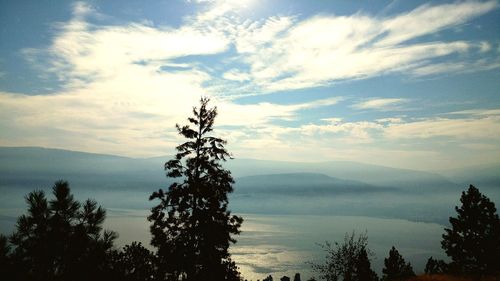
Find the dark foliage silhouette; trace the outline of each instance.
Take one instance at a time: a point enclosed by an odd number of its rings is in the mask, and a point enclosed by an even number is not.
[[[434,257],[430,257],[427,261],[426,265],[424,270],[425,274],[438,274],[447,272],[447,264],[442,260],[437,260],[432,258]]]
[[[411,265],[409,262],[407,263],[394,246],[393,246],[389,252],[389,257],[384,259],[383,278],[381,279],[385,281],[398,280],[404,280],[410,277],[416,276]]]
[[[0,234],[0,276],[1,276],[6,279],[9,280],[13,279],[14,275],[14,269],[13,267],[14,265],[11,260],[10,256],[11,248],[9,244],[8,243],[8,238],[5,236]]]
[[[450,217],[451,228],[446,228],[443,236],[442,247],[451,258],[450,270],[460,273],[471,274],[490,274],[500,271],[500,220],[495,208],[495,204],[488,198],[479,192],[477,188],[470,184],[469,190],[462,192],[461,200],[462,207],[454,207],[457,213],[457,217]]]
[[[116,252],[113,261],[113,268],[117,277],[119,280],[128,281],[149,281],[155,280],[156,259],[154,254],[143,246],[142,246],[140,242],[133,242],[133,243],[124,247],[121,252]]]
[[[273,277],[271,275],[267,276],[267,277],[262,280],[264,281],[273,281]]]
[[[290,281],[290,277],[286,276],[282,276],[284,277],[280,278],[280,281]]]
[[[293,280],[296,281],[301,281],[300,273],[296,273]]]
[[[74,199],[67,182],[58,180],[53,187],[54,200],[48,201],[43,191],[33,191],[26,196],[26,201],[28,205],[28,213],[18,218],[16,229],[9,239],[13,247],[10,257],[15,265],[14,280],[100,280],[111,276],[111,254],[113,250],[113,242],[117,236],[114,232],[102,230],[102,225],[105,219],[106,213],[104,209],[97,206],[96,201],[88,200],[82,204]]]
[[[377,280],[376,274],[371,270],[369,257],[367,256],[371,253],[367,247],[367,238],[366,234],[362,234],[356,239],[354,231],[351,235],[346,234],[342,244],[335,242],[333,247],[328,241],[323,245],[321,245],[327,254],[325,264],[318,264],[312,263],[313,270],[319,274],[322,279],[329,281],[335,281],[339,280],[348,281],[362,281]],[[370,279],[363,279],[365,278],[372,278]]]
[[[165,164],[165,169],[169,178],[180,178],[178,182],[173,183],[166,192],[161,189],[151,195],[150,200],[159,199],[160,203],[152,209],[151,215],[147,218],[152,222],[151,228],[152,238],[151,244],[158,248],[159,270],[163,271],[161,278],[172,280],[241,280],[236,265],[231,260],[228,251],[230,244],[236,242],[232,235],[239,234],[242,218],[231,214],[228,208],[228,194],[233,190],[232,186],[234,182],[229,171],[221,167],[221,162],[231,157],[224,147],[226,141],[210,135],[217,113],[216,108],[208,108],[209,99],[201,98],[200,107],[193,109],[193,117],[187,118],[191,125],[177,126],[178,133],[188,140],[176,148],[178,152],[174,158]]]
[[[356,261],[355,260],[354,275],[353,280],[364,281],[374,281],[378,280],[378,277],[376,273],[372,270],[371,265],[370,259],[369,259],[367,250],[363,247],[359,252]]]

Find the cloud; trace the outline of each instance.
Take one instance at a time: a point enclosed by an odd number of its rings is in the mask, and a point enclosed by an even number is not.
[[[463,61],[455,62],[437,63],[420,66],[416,67],[409,71],[413,76],[418,77],[427,77],[431,76],[447,74],[470,73],[481,71],[491,70],[500,68],[500,59],[480,59],[475,61]]]
[[[389,118],[379,119],[375,121],[362,121],[350,122],[337,118],[327,119],[326,124],[310,124],[300,126],[297,130],[303,134],[308,135],[313,135],[319,133],[347,133],[353,140],[357,139],[375,141],[383,139],[387,140],[408,139],[416,139],[414,138],[426,139],[442,137],[448,137],[454,140],[494,140],[500,137],[500,118],[499,109],[484,111],[464,111],[459,114],[472,113],[460,118],[431,117],[425,118]],[[450,114],[458,114],[454,112]]]
[[[228,80],[239,81],[239,82],[246,81],[251,79],[250,75],[248,73],[244,73],[236,69],[231,69],[223,74],[223,78]]]
[[[381,23],[382,27],[382,33],[388,34],[374,45],[379,46],[392,46],[429,34],[448,28],[462,24],[473,18],[495,9],[498,5],[496,1],[480,2],[469,1],[465,2],[458,2],[433,6],[427,4],[419,7],[412,11],[389,18],[385,20]]]
[[[402,73],[417,77],[465,71],[479,71],[497,68],[498,60],[475,57],[491,52],[491,42],[453,41],[438,37],[428,40],[426,36],[459,25],[496,8],[496,2],[461,2],[437,6],[424,5],[410,12],[388,17],[377,17],[361,13],[345,16],[323,14],[305,18],[297,16],[274,16],[259,20],[242,19],[237,12],[243,8],[237,1],[211,1],[199,6],[207,9],[186,19],[179,27],[157,26],[142,22],[119,25],[100,25],[90,22],[97,14],[96,9],[80,1],[73,5],[73,17],[70,21],[58,24],[50,45],[41,49],[27,48],[21,52],[29,62],[38,66],[40,76],[56,75],[60,90],[46,95],[29,95],[21,93],[0,92],[0,128],[8,133],[0,136],[0,145],[36,145],[135,156],[152,156],[171,151],[181,141],[174,129],[174,123],[183,123],[200,96],[210,96],[219,109],[220,116],[216,123],[223,135],[231,140],[230,146],[241,156],[292,160],[345,158],[353,160],[366,159],[362,154],[380,157],[385,150],[394,155],[433,155],[439,152],[427,149],[387,147],[383,144],[399,140],[447,138],[464,145],[473,142],[477,148],[498,137],[498,116],[468,112],[448,114],[438,117],[414,119],[399,116],[367,120],[350,121],[334,115],[320,120],[302,120],[301,111],[338,105],[343,99],[336,97],[292,104],[261,102],[242,104],[235,98],[241,95],[258,95],[293,89],[304,89],[392,73]],[[357,102],[353,108],[385,111],[396,108],[407,100],[399,98],[379,98]],[[294,126],[275,125],[284,121],[293,121]]]
[[[465,115],[484,116],[490,116],[500,115],[500,109],[472,109],[468,110],[456,111],[448,113],[448,114],[453,115]]]
[[[490,51],[492,48],[491,44],[485,41],[481,42],[480,43],[479,51],[482,53],[484,53]]]
[[[301,110],[310,109],[334,105],[341,101],[343,97],[333,97],[309,102],[286,105],[282,105],[264,102],[262,103],[242,105],[229,102],[219,101],[216,103],[220,113],[219,125],[240,126],[244,126],[248,125],[252,126],[268,124],[271,120],[276,119],[291,120],[295,118]]]
[[[398,98],[380,98],[376,99],[372,99],[357,103],[351,106],[356,109],[364,109],[385,110],[391,110],[398,109],[397,106],[407,101],[406,99]]]
[[[412,122],[396,124],[390,124],[385,128],[384,133],[387,138],[406,139],[420,138],[422,139],[440,137],[450,137],[457,140],[466,139],[480,140],[497,139],[500,137],[500,116],[486,116],[488,117],[474,118],[462,118],[458,119],[440,118],[433,118]]]
[[[234,23],[234,37],[236,48],[242,60],[248,64],[253,82],[264,92],[268,92],[307,88],[328,85],[337,81],[360,79],[396,72],[408,73],[412,75],[421,75],[426,67],[433,68],[435,58],[447,59],[452,55],[459,54],[463,56],[479,45],[475,42],[459,41],[430,41],[426,40],[416,43],[412,40],[452,27],[459,25],[496,8],[497,2],[463,2],[433,6],[423,5],[410,12],[387,18],[379,18],[359,13],[349,16],[319,15],[300,21],[292,17],[272,17],[263,22],[243,23]],[[484,67],[475,68],[475,71],[497,68],[486,62]],[[480,42],[481,51],[485,50],[488,42]]]
[[[474,163],[495,162],[500,155],[500,145],[498,141],[500,134],[500,116],[497,109],[487,112],[476,112],[472,109],[471,114],[460,113],[459,118],[449,118],[450,113],[446,113],[439,117],[389,117],[376,120],[350,121],[340,118],[327,118],[317,122],[291,127],[267,124],[241,128],[237,131],[243,133],[236,140],[230,143],[231,150],[238,151],[238,158],[258,158],[278,160],[286,160],[317,161],[317,159],[329,159],[357,161],[393,166],[399,166],[421,169],[429,169],[438,168],[444,165],[458,167]]]
[[[94,7],[87,3],[79,1],[75,2],[74,2],[72,6],[72,13],[74,17],[79,18],[80,18],[85,16],[96,12]]]

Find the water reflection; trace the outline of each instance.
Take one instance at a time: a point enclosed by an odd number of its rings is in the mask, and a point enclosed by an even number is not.
[[[261,279],[270,273],[279,278],[284,275],[292,276],[297,272],[301,272],[304,279],[311,276],[308,261],[321,261],[323,257],[322,251],[315,243],[327,241],[341,241],[346,232],[355,231],[359,233],[367,231],[369,238],[369,246],[375,254],[373,262],[374,269],[380,273],[383,265],[383,259],[387,254],[391,246],[395,245],[408,261],[412,262],[416,271],[422,271],[429,256],[437,258],[446,258],[440,247],[441,235],[443,231],[443,226],[435,223],[422,223],[396,219],[388,219],[353,216],[320,216],[240,214],[245,220],[238,242],[231,250],[233,257],[237,262],[245,278],[256,280]],[[141,241],[145,245],[149,245],[149,224],[146,219],[149,211],[144,211],[120,209],[110,209],[106,226],[120,233],[117,245],[123,245],[132,241]]]

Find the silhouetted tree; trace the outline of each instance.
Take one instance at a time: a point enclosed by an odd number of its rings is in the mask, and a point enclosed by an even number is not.
[[[488,198],[479,192],[477,188],[470,184],[469,190],[463,192],[460,200],[462,204],[460,208],[455,206],[457,217],[450,217],[451,228],[446,228],[441,244],[446,253],[452,258],[451,268],[461,273],[474,274],[489,274],[500,270],[500,220],[495,208],[495,204]]]
[[[290,281],[290,277],[286,276],[282,276],[284,277],[280,278],[280,281]]]
[[[296,273],[293,280],[296,281],[301,281],[300,273]]]
[[[19,217],[15,231],[10,238],[10,242],[14,247],[11,255],[17,266],[23,269],[18,278],[24,280],[87,280],[106,277],[110,274],[111,262],[111,254],[114,239],[118,236],[113,232],[101,230],[105,217],[105,210],[97,205],[96,201],[88,200],[82,205],[74,199],[70,192],[68,183],[64,181],[57,181],[53,187],[54,200],[47,200],[43,191],[34,191],[28,194],[26,201],[28,205],[28,213]]]
[[[370,260],[368,256],[368,253],[365,248],[362,248],[359,252],[356,260],[355,263],[353,278],[354,281],[377,281],[378,277],[376,273],[372,270]]]
[[[242,218],[231,214],[228,208],[228,194],[233,190],[232,186],[234,182],[229,171],[224,169],[220,162],[231,157],[224,147],[226,141],[210,135],[217,113],[216,108],[207,108],[209,99],[203,97],[200,101],[200,108],[193,108],[193,117],[187,118],[194,128],[189,125],[182,126],[176,125],[178,132],[188,140],[176,148],[178,152],[174,158],[165,164],[165,169],[168,177],[181,179],[171,185],[166,193],[161,189],[151,195],[150,200],[159,199],[160,203],[152,209],[151,215],[147,218],[152,222],[151,228],[152,238],[151,244],[158,248],[159,269],[164,271],[164,278],[175,280],[240,280],[239,274],[235,265],[231,260],[228,251],[229,244],[237,242],[231,235],[240,233]]]
[[[156,262],[154,254],[146,248],[142,246],[140,242],[133,242],[133,243],[124,247],[121,252],[116,252],[113,262],[113,267],[119,280],[128,281],[144,281],[155,280],[155,266]]]
[[[273,281],[273,277],[271,275],[267,276],[267,277],[262,280],[264,281]]]
[[[355,237],[354,231],[350,236],[346,233],[343,244],[335,242],[335,246],[332,246],[328,241],[323,245],[321,245],[327,254],[325,264],[318,264],[312,263],[313,270],[319,274],[322,279],[329,281],[336,281],[338,280],[349,281],[366,280],[361,278],[367,275],[372,276],[369,272],[373,272],[370,267],[370,263],[368,258],[369,250],[367,247],[367,238],[366,234],[360,234],[356,241]]]
[[[434,257],[430,257],[427,261],[424,271],[427,274],[435,274],[444,273],[448,270],[446,270],[447,266],[445,262],[442,260],[437,260],[432,258]]]
[[[411,265],[408,261],[408,264],[404,259],[399,253],[393,245],[389,253],[389,257],[384,259],[384,264],[385,266],[382,271],[383,272],[383,276],[382,280],[386,281],[395,280],[403,280],[415,276],[415,274]]]
[[[13,275],[15,271],[14,264],[10,256],[11,248],[8,242],[8,241],[7,237],[1,234],[0,235],[0,276],[6,280],[12,280],[14,279],[14,275]]]

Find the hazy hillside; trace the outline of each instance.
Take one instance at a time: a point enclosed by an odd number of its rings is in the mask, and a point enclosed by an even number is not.
[[[277,174],[249,176],[238,178],[235,186],[239,194],[260,193],[287,195],[293,196],[300,195],[313,195],[317,196],[338,194],[351,193],[366,193],[386,191],[397,192],[396,188],[385,188],[371,185],[361,182],[330,177],[323,174],[309,173],[289,173],[285,174]]]
[[[362,182],[372,185],[387,187],[394,187],[408,191],[417,192],[426,192],[430,190],[440,190],[444,191],[449,190],[455,192],[463,188],[440,175],[433,173],[404,169],[399,169],[374,165],[344,161],[335,161],[316,163],[286,162],[282,161],[273,161],[246,159],[234,159],[226,165],[236,177],[255,175],[270,174],[297,173],[319,173],[337,178]]]
[[[462,185],[466,185],[472,183],[482,187],[488,188],[492,188],[500,187],[500,163],[494,163],[494,164],[474,166],[463,169],[459,169],[447,170],[440,172],[444,175],[449,178],[449,179]]]
[[[109,155],[96,154],[55,149],[50,149],[31,147],[14,148],[0,147],[0,185],[28,187],[34,187],[52,184],[56,179],[64,179],[69,181],[74,185],[84,186],[86,188],[96,188],[103,189],[114,188],[137,189],[148,189],[165,184],[167,180],[164,174],[162,162],[146,159],[138,159]]]
[[[54,180],[62,178],[86,187],[139,189],[163,186],[168,182],[164,174],[163,165],[169,156],[139,159],[117,156],[32,147],[22,147],[18,148],[0,147],[0,185],[15,185],[30,186],[44,184],[51,184]],[[252,181],[260,181],[271,182],[275,188],[280,185],[287,185],[292,188],[308,184],[319,185],[329,184],[338,187],[342,186],[361,191],[365,190],[370,184],[369,190],[374,191],[373,185],[384,187],[393,187],[407,191],[418,192],[433,190],[461,190],[462,186],[456,184],[439,175],[426,172],[392,168],[352,162],[337,161],[317,163],[284,162],[247,159],[234,159],[225,164],[231,171],[234,177],[238,179],[236,183],[248,192],[248,187],[253,185]],[[244,178],[248,176],[278,174],[286,174],[309,173],[308,177],[301,176],[289,181],[289,177],[277,176],[265,178]],[[320,178],[313,174],[324,174]],[[260,186],[260,182],[256,182],[254,186]],[[325,175],[336,179],[324,178]],[[368,184],[364,187],[361,183]]]
[[[460,192],[465,189],[466,185],[453,182],[438,174],[350,162],[301,163],[242,159],[235,159],[226,163],[236,180],[235,191],[231,196],[231,207],[235,212],[277,214],[314,214],[359,215],[402,218],[419,221],[430,221],[446,223],[458,200]],[[68,180],[78,196],[95,198],[109,208],[149,208],[151,203],[147,199],[153,190],[169,187],[169,180],[165,176],[163,165],[170,157],[166,156],[143,159],[62,150],[31,147],[14,148],[0,147],[0,188],[9,190],[9,198],[4,198],[3,204],[13,208],[24,204],[22,198],[27,192],[35,188],[43,188],[48,191],[54,182],[59,179]],[[486,194],[496,201],[500,199],[498,193],[490,192]],[[433,196],[429,198],[428,193],[432,192]]]

